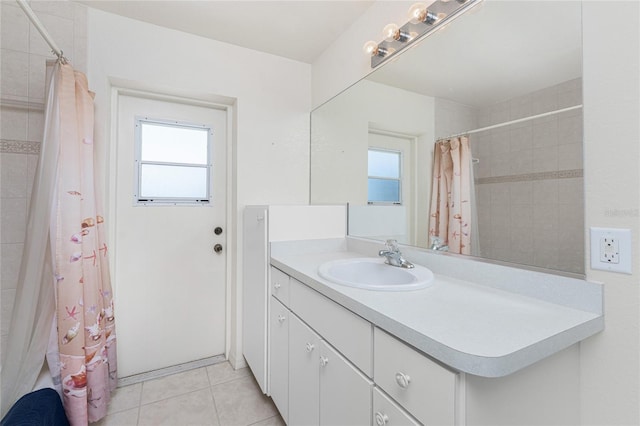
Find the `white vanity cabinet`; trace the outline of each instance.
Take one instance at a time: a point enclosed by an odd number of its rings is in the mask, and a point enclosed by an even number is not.
[[[372,397],[373,381],[342,353],[350,353],[361,365],[373,372],[371,357],[373,331],[371,324],[275,268],[271,268],[271,286],[275,291],[275,283],[280,283],[278,297],[274,291],[270,303],[270,386],[271,396],[286,423],[292,425],[370,425],[372,417]],[[333,338],[339,346],[337,350],[333,345]]]
[[[288,305],[288,276],[282,273],[273,275],[274,270],[270,268],[270,247],[274,242],[310,240],[344,239],[346,232],[346,206],[321,206],[297,205],[275,206],[275,205],[246,206],[243,213],[242,277],[242,356],[250,368],[263,393],[271,394],[269,379],[272,375],[269,370],[269,334],[270,310],[272,295],[285,305]],[[237,358],[239,354],[230,353],[229,361],[237,368],[243,363]]]
[[[459,375],[439,364],[316,291],[272,266],[271,275],[270,366],[271,395],[283,418],[289,425],[377,425],[381,426],[406,425],[456,425],[456,389]]]

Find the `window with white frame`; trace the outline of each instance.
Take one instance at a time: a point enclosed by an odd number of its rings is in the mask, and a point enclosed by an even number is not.
[[[210,204],[212,156],[212,129],[207,126],[164,120],[158,120],[136,117],[136,139],[135,161],[136,165],[134,199],[136,204],[170,203],[177,204]]]
[[[368,204],[402,204],[401,196],[402,190],[401,186],[402,174],[402,157],[401,152],[397,151],[370,148],[368,151]]]

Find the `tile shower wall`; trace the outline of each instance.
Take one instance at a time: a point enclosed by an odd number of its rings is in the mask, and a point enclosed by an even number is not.
[[[0,100],[0,220],[1,305],[0,312],[1,335],[0,350],[5,347],[21,261],[32,184],[38,160],[43,131],[46,60],[53,59],[48,46],[20,8],[14,2],[0,1],[1,33],[0,65],[1,69]],[[29,4],[75,68],[85,72],[86,64],[86,7],[67,1],[30,1]]]
[[[583,156],[582,151],[582,109],[575,110],[479,133],[472,136],[474,156],[480,160],[475,169],[481,253],[483,257],[584,274]],[[483,127],[572,106],[582,104],[581,79],[576,79],[478,110],[478,126]]]

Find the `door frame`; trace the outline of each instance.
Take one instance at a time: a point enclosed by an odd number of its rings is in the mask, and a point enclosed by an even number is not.
[[[105,151],[108,160],[105,166],[105,182],[106,192],[103,197],[107,203],[106,209],[111,225],[107,230],[108,240],[113,251],[117,250],[118,242],[116,236],[117,221],[116,208],[116,183],[118,120],[119,105],[121,96],[127,96],[190,105],[224,111],[226,115],[226,194],[225,198],[226,207],[225,212],[226,220],[224,242],[226,248],[225,281],[225,343],[224,356],[234,364],[237,363],[235,351],[232,345],[232,278],[236,275],[232,269],[236,262],[236,254],[237,248],[234,242],[236,234],[235,195],[234,191],[236,154],[233,144],[236,135],[235,120],[236,99],[217,95],[203,95],[150,87],[146,84],[116,79],[111,79],[109,85],[111,97],[109,118],[106,126],[108,133],[106,138],[107,144]],[[116,277],[116,266],[114,262],[110,262],[110,273],[112,277]],[[117,300],[117,283],[114,283],[114,295]]]

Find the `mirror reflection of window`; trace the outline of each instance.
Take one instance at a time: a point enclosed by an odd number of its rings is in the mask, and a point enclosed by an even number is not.
[[[388,204],[401,204],[401,182],[402,176],[401,163],[401,153],[397,151],[392,151],[373,149],[368,149],[368,203],[371,204],[383,203]]]

